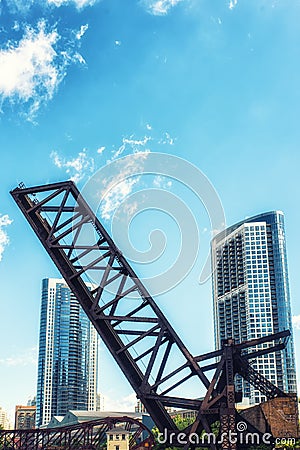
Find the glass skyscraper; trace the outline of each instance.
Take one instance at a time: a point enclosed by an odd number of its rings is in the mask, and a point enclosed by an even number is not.
[[[98,335],[82,308],[63,279],[55,279],[49,278],[43,280],[42,285],[41,311],[39,345],[36,422],[37,426],[47,424],[53,416],[64,416],[68,410],[96,410],[97,390],[98,344]]]
[[[286,330],[292,331],[292,319],[290,301],[284,222],[283,212],[273,211],[255,216],[233,225],[217,235],[212,241],[212,258],[214,317],[215,345],[218,350],[224,339],[233,338],[237,343],[243,341]],[[293,338],[292,335],[285,350],[262,356],[253,361],[253,367],[282,390],[292,393],[296,392],[296,376]],[[244,398],[249,398],[249,404],[255,404],[265,400],[264,396],[242,379],[237,377],[237,388],[241,390]]]

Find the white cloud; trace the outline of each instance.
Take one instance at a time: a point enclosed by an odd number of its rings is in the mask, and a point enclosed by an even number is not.
[[[62,158],[60,157],[56,151],[52,151],[50,155],[51,158],[55,166],[59,168],[60,170],[63,166],[64,162]]]
[[[116,150],[112,152],[112,156],[110,160],[107,160],[107,163],[117,160],[124,153],[133,154],[129,164],[126,165],[121,172],[116,175],[112,181],[108,183],[104,183],[105,187],[105,194],[101,203],[100,212],[103,219],[109,220],[112,216],[114,211],[117,209],[127,196],[131,194],[135,185],[140,181],[140,176],[135,174],[140,172],[143,167],[145,159],[150,151],[146,144],[153,138],[145,136],[141,139],[135,139],[133,135],[128,138],[123,138],[121,146]],[[137,206],[131,205],[130,210],[132,214]],[[101,198],[103,193],[99,193]]]
[[[150,147],[149,142],[154,142],[164,145],[174,145],[175,139],[166,131],[161,139],[155,139],[150,136],[146,135],[141,138],[137,138],[133,135],[127,137],[123,137],[121,145],[116,149],[111,152],[111,158],[106,160],[107,165],[125,155],[132,155],[129,162],[111,179],[107,180],[102,180],[103,186],[97,195],[100,201],[100,213],[103,219],[108,220],[112,217],[114,212],[133,191],[141,179],[140,175],[143,171],[145,161],[150,152]],[[60,169],[64,169],[72,181],[78,182],[95,171],[95,160],[87,155],[85,148],[75,157],[69,160],[59,155],[57,151],[52,151],[50,156],[55,166]],[[153,181],[153,186],[162,189],[170,189],[172,186],[172,181],[164,177],[156,176]],[[124,206],[130,216],[137,210],[138,205],[134,202]],[[102,155],[106,147],[102,146],[97,149],[97,154]],[[146,127],[150,131],[152,127],[148,124]]]
[[[141,4],[146,8],[147,12],[154,15],[166,15],[172,7],[176,6],[179,3],[184,0],[141,0]]]
[[[0,64],[1,68],[0,77],[0,92],[2,96],[7,97],[17,96],[22,100],[27,101],[36,95],[40,90],[44,90],[46,95],[51,98],[54,90],[58,82],[59,74],[56,68],[53,64],[56,54],[53,45],[58,41],[58,35],[56,31],[46,33],[44,28],[44,23],[41,22],[37,31],[31,29],[27,29],[26,34],[20,42],[18,46],[11,46],[6,49],[0,51]]]
[[[82,55],[80,53],[76,52],[73,57],[74,58],[72,58],[74,62],[77,61],[81,64],[84,65],[86,64],[86,62]]]
[[[231,9],[231,10],[237,5],[238,1],[236,0],[230,0],[229,5],[229,9]]]
[[[147,149],[147,143],[153,139],[149,136],[146,136],[145,135],[143,139],[135,139],[134,140],[133,135],[128,138],[124,138],[123,137],[121,146],[116,150],[114,151],[112,156],[112,160],[114,160],[121,156],[124,152],[129,150],[131,152],[135,153],[149,151],[149,149]]]
[[[66,67],[70,64],[76,62],[84,62],[84,60],[79,58],[80,55],[70,46],[62,51],[57,50],[57,45],[61,38],[55,28],[47,32],[45,20],[41,20],[36,29],[29,27],[26,28],[24,36],[17,44],[9,42],[6,47],[0,50],[0,97],[2,101],[7,100],[13,103],[17,102],[25,104],[29,107],[29,118],[33,118],[41,105],[52,98],[60,83],[66,75]]]
[[[169,178],[160,175],[156,175],[153,181],[154,188],[155,187],[161,189],[170,189],[172,186],[172,181],[170,180],[167,179]]]
[[[0,365],[3,365],[9,367],[15,366],[19,366],[36,365],[37,361],[37,349],[38,348],[34,347],[25,350],[21,353],[4,358],[0,358]]]
[[[6,0],[6,4],[9,11],[14,14],[18,13],[27,14],[29,10],[30,10],[34,3],[34,0],[25,0],[27,1],[21,0]],[[0,8],[1,6],[1,0],[0,2]]]
[[[58,7],[62,6],[63,5],[74,4],[77,9],[82,9],[85,7],[89,6],[93,6],[96,2],[98,0],[47,0],[48,4],[57,6]]]
[[[104,185],[105,194],[105,198],[102,202],[102,210],[101,214],[104,219],[110,219],[114,210],[122,203],[126,196],[130,195],[134,187],[139,181],[141,177],[134,175],[143,171],[143,164],[150,150],[150,143],[154,142],[161,145],[174,145],[176,138],[171,137],[169,133],[165,131],[159,139],[146,135],[141,138],[136,138],[133,134],[128,137],[123,137],[121,145],[118,148],[111,151],[111,157],[106,160],[106,165],[126,155],[132,155],[131,163],[130,167],[125,167],[120,174],[114,178],[113,182]],[[93,158],[88,156],[86,148],[77,154],[77,156],[70,159],[67,159],[54,150],[51,152],[50,156],[55,166],[63,170],[64,168],[70,179],[77,183],[87,176],[94,172],[96,168],[96,162]],[[172,181],[158,177],[153,180],[153,185],[160,188],[169,189],[172,185]],[[98,155],[102,155],[107,148],[101,145],[96,151]],[[149,131],[153,128],[148,123],[146,127]]]
[[[0,227],[9,225],[13,222],[12,221],[7,214],[6,215],[2,215],[0,218]]]
[[[134,153],[128,162],[124,167],[122,171],[115,175],[110,182],[103,180],[104,190],[98,194],[102,201],[100,207],[100,213],[103,219],[109,220],[112,216],[114,211],[118,208],[125,198],[131,194],[135,186],[140,180],[141,176],[139,175],[143,170],[144,164],[146,159],[149,154],[149,150],[148,152],[138,152]],[[132,214],[137,208],[137,204],[132,204],[127,212]]]
[[[106,220],[110,220],[114,212],[133,191],[141,179],[140,175],[143,171],[145,161],[150,152],[150,142],[155,142],[162,145],[174,145],[175,139],[166,131],[160,139],[155,139],[150,136],[146,135],[141,138],[137,138],[133,135],[127,137],[123,137],[121,145],[112,151],[110,159],[106,159],[106,164],[113,162],[125,155],[132,155],[129,162],[110,180],[102,180],[103,184],[103,188],[97,194],[100,201],[100,213],[102,218]],[[52,151],[50,156],[55,166],[60,169],[64,169],[72,181],[78,182],[95,171],[95,160],[87,155],[85,149],[75,157],[69,160],[59,155],[57,151]],[[162,189],[170,189],[172,186],[172,181],[164,177],[156,176],[153,181],[153,186]],[[124,212],[132,215],[137,209],[138,205],[134,202],[124,206]],[[102,146],[96,150],[98,155],[102,155],[106,147]],[[146,127],[150,131],[152,127],[148,124]]]
[[[2,228],[6,227],[12,223],[12,221],[9,217],[8,215],[1,215],[0,218],[0,262],[2,259],[3,253],[6,247],[9,243],[9,238],[7,232]]]
[[[111,218],[114,211],[133,190],[135,186],[139,181],[141,177],[135,173],[141,173],[144,166],[144,162],[150,151],[146,144],[153,138],[146,136],[140,139],[135,139],[133,135],[128,138],[123,138],[120,147],[116,150],[112,151],[111,159],[107,159],[107,164],[119,158],[123,153],[132,154],[130,161],[111,181],[103,180],[103,190],[99,194],[99,198],[103,199],[101,204],[100,211],[102,218],[109,220]],[[95,172],[95,162],[94,158],[88,156],[86,148],[77,154],[77,156],[70,159],[63,157],[55,150],[51,152],[50,157],[55,166],[59,169],[64,169],[71,180],[76,183]],[[106,147],[102,146],[97,149],[97,154],[102,155]],[[130,208],[131,212],[138,206],[133,204]]]
[[[15,21],[13,27],[11,28],[15,31],[19,31],[20,29],[20,25],[18,21]]]
[[[25,0],[6,0],[6,4],[9,11],[14,14],[19,13],[26,15],[34,5],[38,4],[40,6],[45,7],[49,6],[58,7],[72,5],[79,11],[89,6],[93,6],[98,0]],[[1,12],[1,0],[0,1],[0,14]]]
[[[293,316],[293,320],[292,318],[294,328],[298,330],[300,330],[300,315],[296,315],[298,316]]]
[[[111,411],[130,412],[134,412],[134,407],[136,406],[137,402],[136,394],[134,393],[119,399],[114,399],[107,395],[103,395],[103,409],[106,411]]]
[[[167,132],[165,132],[164,135],[165,136],[158,141],[159,144],[168,145],[174,145],[176,138],[175,139],[171,137],[169,133]]]
[[[69,176],[69,179],[77,183],[81,180],[88,174],[93,173],[95,168],[94,159],[88,156],[86,148],[82,150],[82,151],[78,153],[77,157],[68,160],[60,156],[56,151],[52,151],[50,155],[51,158],[56,167],[60,169],[64,168],[66,172]]]
[[[110,219],[114,210],[118,208],[123,201],[132,191],[135,184],[139,181],[140,177],[136,176],[137,177],[130,177],[123,180],[119,182],[113,187],[111,189],[107,194],[101,206],[101,215],[103,219]],[[125,174],[120,174],[122,179]]]
[[[89,25],[87,24],[81,26],[79,31],[76,33],[76,37],[79,41],[88,29]]]

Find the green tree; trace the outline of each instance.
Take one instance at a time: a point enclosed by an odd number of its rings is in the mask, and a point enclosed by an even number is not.
[[[195,419],[193,418],[183,418],[182,416],[178,415],[173,418],[173,420],[175,424],[179,430],[183,430],[189,426],[190,425],[192,425]],[[152,431],[154,435],[156,441],[155,450],[159,450],[166,447],[163,446],[165,445],[159,443],[158,440],[159,431],[157,427],[155,427]],[[220,426],[219,422],[215,422],[211,427],[212,431],[215,435],[218,435]],[[182,450],[182,448],[176,447],[167,447],[166,450]],[[208,450],[201,447],[198,447],[197,450]],[[203,431],[201,435],[205,433]]]

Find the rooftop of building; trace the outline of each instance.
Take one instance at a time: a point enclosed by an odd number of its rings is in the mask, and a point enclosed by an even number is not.
[[[32,411],[36,410],[36,406],[34,405],[35,406],[27,405],[16,405],[15,410],[18,411],[23,409],[26,410],[32,410]]]
[[[130,432],[123,427],[122,426],[118,427],[119,426],[115,427],[107,431],[107,434],[116,434],[120,433],[125,434],[130,434]]]
[[[104,411],[97,411],[75,410],[69,410],[60,422],[60,426],[65,426],[77,424],[84,422],[89,421],[111,417],[122,417],[126,416],[135,419],[142,419],[142,416],[147,414],[138,413],[134,412]],[[52,418],[48,426],[50,427],[52,422]]]
[[[246,218],[243,220],[239,221],[239,222],[228,227],[216,235],[212,240],[213,241],[217,243],[225,238],[225,237],[233,232],[241,226],[248,223],[263,222],[270,223],[272,219],[278,215],[284,216],[283,211],[279,210],[273,210],[275,211],[270,211],[263,213],[258,214],[254,216]]]
[[[64,416],[53,416],[47,426],[47,428],[55,428],[61,426],[61,423],[64,418]],[[45,427],[46,426],[42,427],[45,428]]]

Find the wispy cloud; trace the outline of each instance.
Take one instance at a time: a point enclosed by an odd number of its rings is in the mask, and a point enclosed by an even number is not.
[[[103,199],[100,209],[100,213],[103,219],[108,220],[112,217],[113,213],[121,204],[133,191],[135,185],[139,183],[140,179],[140,176],[136,174],[141,172],[148,154],[150,151],[148,144],[152,139],[149,135],[139,139],[132,135],[129,137],[123,137],[121,145],[117,149],[113,151],[111,159],[105,161],[108,163],[116,160],[125,154],[131,154],[133,155],[129,163],[124,166],[121,172],[117,173],[109,183],[105,183],[105,195],[100,194]],[[133,214],[138,205],[136,204],[130,204],[128,213]]]
[[[106,196],[101,206],[101,210],[100,210],[102,218],[108,220],[110,219],[114,210],[118,208],[123,201],[133,190],[134,185],[140,180],[140,177],[131,177],[121,180],[125,173],[121,173],[120,176],[120,181],[115,185],[109,191]],[[131,210],[131,214],[135,211]]]
[[[159,144],[166,145],[174,145],[176,138],[171,137],[171,135],[167,132],[165,132],[163,137],[158,141]]]
[[[9,238],[7,233],[5,229],[3,229],[12,223],[12,221],[8,215],[0,215],[0,262],[2,259],[4,250],[9,243]]]
[[[83,25],[82,25],[79,30],[76,34],[76,37],[79,41],[82,38],[88,29],[89,25],[87,24]]]
[[[7,367],[18,366],[22,366],[35,365],[37,362],[37,350],[36,346],[31,348],[27,349],[20,353],[4,358],[0,358],[0,366],[2,365]]]
[[[300,330],[300,315],[293,316],[293,320],[292,318],[294,328],[298,330]]]
[[[114,160],[118,158],[125,152],[136,153],[140,152],[151,151],[150,150],[147,145],[149,141],[153,139],[149,136],[145,136],[141,139],[135,139],[133,134],[129,138],[124,137],[123,136],[122,143],[118,149],[113,151],[111,160]]]
[[[28,116],[31,119],[35,117],[36,113],[42,104],[52,99],[55,92],[66,74],[66,69],[69,64],[78,62],[82,63],[83,59],[73,45],[63,48],[59,44],[61,37],[55,28],[47,30],[46,21],[40,20],[36,28],[27,26],[24,35],[21,40],[17,43],[8,42],[4,48],[0,50],[0,97],[3,103],[6,99],[12,103],[18,103],[25,104],[29,107]],[[82,29],[80,37],[85,33]]]
[[[144,6],[147,12],[151,14],[159,16],[166,15],[172,7],[176,6],[179,3],[184,0],[141,0],[140,2],[142,6]]]
[[[68,159],[66,157],[62,156],[55,150],[51,152],[50,157],[55,166],[60,169],[64,169],[67,174],[69,175],[70,179],[76,183],[80,181],[84,178],[91,175],[95,170],[96,164],[94,158],[88,155],[87,149],[82,149],[75,157]],[[122,140],[122,144],[116,149],[111,152],[111,158],[106,160],[106,164],[117,159],[124,153],[130,153],[139,154],[151,151],[147,147],[147,142],[152,139],[148,136],[145,136],[141,139],[135,139],[133,135],[128,138],[124,137]],[[136,180],[127,180],[122,184],[115,188],[120,193],[113,196],[115,200],[118,196],[123,199],[123,198],[131,192],[133,186],[136,182]],[[102,146],[97,149],[97,153],[100,157],[106,148],[105,146]],[[108,198],[107,207],[104,208],[105,210],[110,209],[109,204],[110,202]],[[139,155],[137,159],[141,160],[145,156]]]
[[[25,0],[27,1],[19,0],[6,0],[6,4],[8,11],[9,11],[14,14],[17,13],[25,14],[30,10],[34,3],[34,0]],[[0,2],[0,14],[1,12],[1,0]]]
[[[154,138],[148,134],[141,137],[137,137],[133,134],[128,137],[123,137],[121,145],[110,152],[110,157],[106,159],[105,164],[116,162],[122,157],[131,155],[131,159],[119,165],[118,170],[111,178],[101,180],[101,186],[100,190],[97,194],[100,204],[99,212],[104,220],[110,220],[116,210],[133,191],[137,189],[139,182],[141,185],[141,174],[144,168],[146,159],[151,150],[151,144],[161,145],[165,147],[167,145],[174,145],[175,139],[171,137],[169,133],[166,132],[158,138]],[[108,151],[105,146],[101,146],[96,150],[97,156],[101,158],[101,165],[98,166],[98,160],[88,156],[86,149],[78,153],[78,155],[70,159],[63,157],[56,151],[52,151],[50,157],[57,168],[65,170],[71,180],[78,182],[93,175],[98,167],[103,168],[103,153]],[[153,184],[154,187],[164,189],[170,189],[172,185],[171,181],[163,177],[154,177]],[[137,210],[138,206],[136,202],[130,202],[124,206],[124,211],[131,215]],[[147,128],[149,132],[152,128],[150,125]]]
[[[235,8],[238,2],[237,0],[230,0],[229,3],[229,9],[231,9],[231,10]]]
[[[60,156],[57,151],[52,151],[50,155],[51,158],[56,167],[60,169],[65,169],[65,171],[69,176],[71,180],[77,183],[83,179],[86,175],[94,172],[95,168],[95,163],[93,158],[89,156],[86,149],[81,150],[77,156],[68,160],[68,159]]]
[[[98,1],[96,0],[47,0],[48,4],[52,4],[58,7],[62,6],[63,5],[73,4],[79,10],[84,8],[88,6],[92,6]]]
[[[170,189],[172,186],[172,181],[166,177],[159,175],[154,176],[153,185],[155,188],[162,189]]]
[[[8,11],[14,14],[18,13],[26,16],[33,6],[38,6],[46,11],[48,7],[74,6],[79,12],[85,8],[85,7],[92,6],[100,0],[25,0],[6,0],[6,4]],[[1,0],[0,1],[0,15],[1,13]]]
[[[54,47],[58,39],[58,35],[57,31],[45,32],[45,22],[40,22],[37,31],[31,28],[27,28],[25,35],[16,47],[11,45],[5,49],[0,51],[0,64],[1,68],[0,77],[0,93],[4,99],[17,99],[23,102],[33,101],[31,108],[37,109],[40,102],[40,98],[48,99],[52,98],[55,89],[63,76],[53,62],[57,56]]]
[[[135,393],[130,394],[130,395],[116,399],[113,398],[108,395],[103,395],[103,409],[107,411],[113,411],[130,412],[134,412],[134,406],[135,408],[137,402],[136,395]]]
[[[112,216],[114,211],[119,207],[126,197],[131,194],[136,184],[139,183],[141,176],[136,174],[142,173],[145,161],[150,151],[146,152],[137,152],[133,154],[129,162],[123,165],[122,171],[118,172],[109,182],[103,181],[104,187],[103,191],[98,194],[103,199],[100,208],[100,213],[103,219],[109,220]],[[133,214],[138,204],[131,204],[128,213]]]

